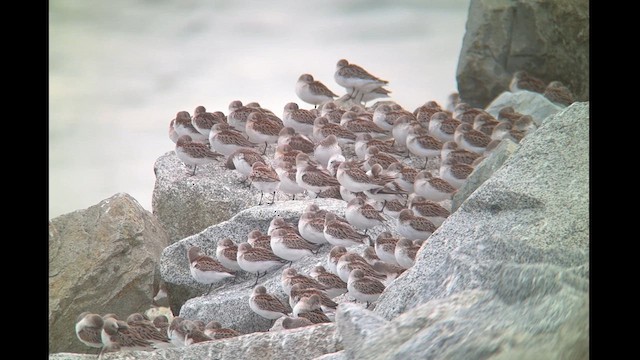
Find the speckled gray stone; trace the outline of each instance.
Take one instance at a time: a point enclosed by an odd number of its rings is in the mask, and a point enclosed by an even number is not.
[[[313,359],[324,354],[334,353],[343,350],[340,340],[335,330],[335,324],[318,324],[296,329],[268,332],[255,333],[227,339],[217,340],[190,345],[192,346],[151,351],[136,351],[105,353],[101,359],[108,360],[195,360],[209,359],[232,360],[264,360],[268,359],[293,360]],[[83,360],[88,359],[82,355],[74,356],[74,354],[51,354],[49,360]]]
[[[500,272],[507,264],[530,264],[541,263],[565,268],[579,266],[588,261],[589,249],[589,103],[575,103],[569,107],[546,120],[542,126],[523,141],[519,150],[509,158],[499,170],[473,193],[422,246],[416,257],[416,264],[390,285],[380,297],[375,312],[390,320],[429,300],[444,298],[461,291],[472,289],[496,290],[500,281]]]
[[[344,350],[333,353],[326,354],[315,358],[312,360],[344,360],[346,359],[345,350]]]
[[[88,354],[68,353],[55,353],[49,355],[49,360],[94,360],[96,359],[96,355],[92,354]]]
[[[536,124],[540,126],[545,119],[563,109],[563,108],[549,101],[547,98],[540,94],[528,91],[519,91],[514,93],[507,91],[502,93],[497,97],[487,106],[485,110],[492,115],[497,118],[500,110],[505,107],[509,106],[513,107],[515,111],[525,115],[530,115]]]
[[[484,107],[503,91],[508,90],[512,74],[519,70],[525,70],[547,83],[554,80],[562,81],[575,93],[577,101],[589,101],[589,2],[584,0],[539,0],[535,1],[515,0],[470,0],[465,33],[457,65],[456,78],[461,99],[475,107]]]
[[[349,303],[341,303],[336,312],[336,317],[335,321],[344,343],[349,345],[345,350],[347,358],[357,358],[358,354],[362,351],[368,338],[387,325],[388,321],[371,311],[366,309],[361,305]]]
[[[240,184],[241,176],[236,171],[224,168],[225,159],[202,166],[198,166],[196,174],[192,176],[184,163],[177,158],[173,150],[158,158],[154,166],[156,178],[152,199],[152,211],[163,225],[170,238],[171,243],[197,233],[212,225],[227,220],[240,211],[254,205],[258,204],[260,197],[260,192],[246,184]]]
[[[59,216],[49,221],[49,352],[71,352],[94,353],[92,349],[80,342],[75,336],[74,329],[76,318],[81,312],[88,311],[102,314],[114,313],[120,316],[126,316],[134,312],[143,312],[150,307],[160,281],[158,263],[163,248],[168,245],[168,237],[157,219],[128,194],[119,193],[91,207]]]
[[[464,290],[446,298],[432,300],[409,311],[382,326],[364,334],[353,327],[340,322],[347,319],[338,310],[336,324],[342,337],[347,359],[520,359],[587,359],[589,351],[588,306],[588,291],[562,280],[556,275],[572,270],[561,270],[550,265],[540,265],[537,274],[531,278],[522,273],[520,278],[525,284],[540,281],[535,287],[541,290],[552,288],[552,291],[538,291],[514,302],[504,303],[503,297],[492,291],[478,290]],[[507,288],[520,287],[510,281]]]
[[[496,170],[500,168],[503,164],[520,146],[518,143],[516,143],[509,139],[503,139],[495,150],[479,164],[474,169],[465,182],[452,197],[451,204],[451,212],[456,211],[462,202],[485,181],[491,177]]]

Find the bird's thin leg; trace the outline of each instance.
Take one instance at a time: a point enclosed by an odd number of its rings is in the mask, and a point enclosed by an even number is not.
[[[383,212],[383,211],[386,205],[387,201],[388,200],[384,200],[383,206],[382,207],[379,211],[379,212]]]
[[[261,197],[258,205],[262,205],[262,201],[264,193],[261,191]]]
[[[270,204],[274,204],[275,200],[276,191],[274,191],[273,194],[272,200]]]

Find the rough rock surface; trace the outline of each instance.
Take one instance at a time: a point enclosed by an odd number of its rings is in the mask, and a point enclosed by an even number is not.
[[[120,193],[84,210],[78,210],[52,219],[49,224],[49,352],[87,352],[91,350],[77,339],[73,330],[76,318],[83,311],[106,313],[127,314],[144,311],[150,306],[159,281],[158,260],[162,251],[168,244],[168,237],[157,219],[128,194]]]
[[[457,69],[458,91],[462,100],[474,106],[483,108],[498,95],[509,88],[509,83],[514,72],[520,70],[526,70],[547,83],[554,80],[560,80],[574,92],[577,101],[587,101],[589,92],[589,2],[584,0],[569,0],[565,1],[543,0],[532,1],[516,0],[471,0],[464,38]]]
[[[496,291],[468,290],[457,293],[446,298],[429,301],[399,316],[390,322],[382,321],[375,313],[356,306],[341,305],[336,315],[336,322],[348,359],[521,359],[588,359],[589,349],[589,325],[588,274],[572,274],[577,269],[585,270],[589,266],[562,270],[558,266],[516,265],[500,273],[503,278],[518,277],[517,285],[510,279],[503,282],[509,295],[502,293],[499,285]],[[537,289],[531,293],[531,284]],[[511,295],[520,294],[516,300]]]
[[[329,353],[315,358],[312,360],[343,360],[347,359],[346,357],[345,350],[343,350],[333,353]]]
[[[474,169],[460,189],[453,195],[451,202],[451,212],[455,212],[466,198],[482,184],[492,176],[494,172],[500,168],[503,164],[520,146],[519,144],[514,142],[509,139],[503,139],[496,149],[479,164]]]
[[[500,110],[505,107],[510,106],[514,108],[514,110],[524,115],[530,115],[538,126],[542,125],[543,120],[563,109],[550,101],[538,93],[526,91],[520,91],[513,93],[509,91],[505,91],[490,103],[485,110],[495,117],[497,117]]]
[[[161,257],[161,275],[167,286],[170,304],[174,313],[189,319],[200,319],[206,322],[215,319],[225,326],[231,327],[244,334],[257,331],[267,331],[271,326],[271,321],[258,316],[249,308],[249,300],[256,275],[242,271],[238,272],[235,285],[231,279],[216,285],[210,294],[206,296],[209,286],[199,284],[191,277],[186,253],[189,246],[198,245],[214,258],[218,240],[228,238],[237,243],[246,242],[248,233],[256,228],[266,234],[270,222],[276,215],[280,215],[287,221],[296,225],[301,214],[308,204],[313,202],[321,208],[343,216],[346,206],[346,201],[333,199],[288,200],[274,205],[255,206],[240,213],[227,221],[208,228],[200,233],[182,240],[165,248]],[[320,248],[317,255],[308,256],[293,262],[292,266],[300,273],[308,275],[314,266],[320,264],[325,266],[326,258],[332,246],[327,244]],[[287,295],[282,291],[280,283],[282,271],[288,265],[284,264],[282,268],[272,270],[265,276],[260,278],[259,283],[265,286],[268,292],[272,293],[287,301]],[[396,233],[392,222],[370,229],[368,233],[373,240],[381,232],[386,230]],[[348,248],[362,254],[365,245]]]
[[[225,159],[198,167],[195,175],[190,177],[190,171],[177,157],[174,151],[170,151],[157,159],[154,168],[156,179],[152,200],[152,206],[153,212],[164,227],[170,238],[170,244],[199,232],[210,226],[229,219],[238,212],[251,206],[258,204],[260,192],[246,185],[240,185],[241,177],[237,172],[224,168]]]
[[[465,290],[478,289],[497,292],[506,304],[525,301],[529,297],[550,292],[558,292],[561,287],[555,285],[551,272],[559,274],[565,269],[580,267],[589,262],[589,103],[575,103],[568,108],[545,120],[544,124],[526,139],[521,146],[490,179],[484,182],[447,220],[423,245],[416,257],[416,264],[390,285],[380,297],[375,312],[389,320],[431,300],[446,298]],[[586,279],[588,275],[580,274]]]
[[[143,351],[137,351],[105,353],[101,359],[108,360],[148,360],[168,360],[207,359],[234,360],[238,359],[255,360],[275,359],[288,360],[312,359],[323,355],[337,352],[342,350],[341,341],[335,329],[335,324],[318,324],[302,328],[280,331],[255,333],[222,340],[217,340],[195,344],[188,347],[174,348],[147,352]],[[87,359],[84,355],[68,354],[54,354],[49,356],[49,360],[82,360]]]
[[[66,353],[55,353],[53,354],[49,354],[49,360],[94,360],[96,359],[96,355],[92,354],[88,354]]]

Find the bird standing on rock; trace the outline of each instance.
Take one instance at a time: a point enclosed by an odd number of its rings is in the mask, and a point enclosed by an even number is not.
[[[334,74],[334,80],[341,86],[345,87],[349,93],[350,98],[358,101],[362,101],[362,97],[367,93],[381,86],[387,85],[388,81],[379,78],[371,74],[361,67],[355,64],[351,64],[345,59],[340,59],[336,65],[336,70]],[[360,96],[360,100],[358,100],[358,96]]]
[[[296,95],[305,102],[311,104],[316,108],[319,105],[331,101],[338,96],[328,89],[328,87],[319,81],[315,80],[311,74],[301,74],[297,81],[295,88]]]
[[[194,280],[202,284],[210,284],[207,294],[211,291],[213,284],[222,280],[233,277],[235,276],[234,272],[223,266],[220,262],[213,258],[204,254],[199,246],[191,246],[188,250],[188,256],[190,272]]]

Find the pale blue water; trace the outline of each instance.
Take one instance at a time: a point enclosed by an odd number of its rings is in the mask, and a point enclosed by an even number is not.
[[[311,108],[295,96],[294,87],[299,74],[310,73],[340,96],[345,91],[332,80],[336,63],[341,57],[362,66],[374,75],[390,81],[392,99],[411,111],[428,100],[435,100],[444,105],[449,94],[456,90],[455,73],[465,27],[469,0],[409,1],[281,0],[273,1],[137,0],[51,0],[50,4],[49,135],[49,218],[88,207],[119,192],[129,193],[150,211],[154,180],[153,166],[157,158],[174,147],[167,134],[168,124],[179,110],[192,112],[196,106],[203,105],[210,111],[220,110],[226,114],[232,100],[255,101],[281,115],[285,104],[294,101],[304,108]]]

